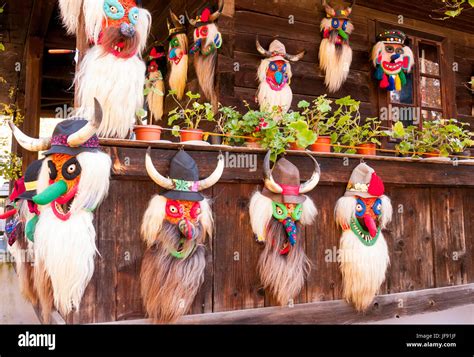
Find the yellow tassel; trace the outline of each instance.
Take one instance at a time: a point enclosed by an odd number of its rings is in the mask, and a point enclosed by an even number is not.
[[[397,75],[395,78],[395,87],[396,91],[401,91],[402,87],[401,80],[399,76]]]

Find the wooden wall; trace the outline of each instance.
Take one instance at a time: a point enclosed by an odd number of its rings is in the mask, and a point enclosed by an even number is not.
[[[474,198],[474,166],[462,164],[456,167],[445,163],[414,162],[410,160],[375,158],[367,161],[383,179],[394,208],[393,220],[384,233],[389,246],[391,263],[381,293],[388,294],[474,283],[474,214],[471,209]],[[95,274],[86,292],[80,312],[66,319],[70,323],[108,322],[144,318],[140,295],[139,269],[144,248],[139,235],[140,222],[150,199],[160,189],[147,177],[144,164],[147,143],[123,142],[103,148],[113,157],[114,172],[108,197],[95,214],[98,248],[102,256],[97,258]],[[191,313],[195,314],[275,306],[275,300],[263,289],[256,272],[257,260],[263,248],[254,239],[249,223],[248,206],[252,193],[262,187],[262,164],[264,152],[234,148],[230,153],[258,155],[258,168],[254,173],[246,169],[226,168],[222,180],[205,193],[212,199],[216,225],[214,239],[208,242],[207,263],[205,281],[194,303]],[[316,223],[303,231],[306,252],[314,266],[304,288],[294,303],[301,303],[336,300],[341,298],[341,278],[337,262],[324,260],[328,254],[337,248],[341,232],[334,222],[333,212],[336,201],[343,194],[352,169],[360,162],[360,157],[339,155],[316,157],[322,169],[321,183],[310,195],[318,207],[319,213]],[[198,164],[202,177],[210,174],[215,167],[218,148],[191,148],[187,149]],[[155,144],[153,151],[153,160],[160,172],[167,174],[170,159],[180,147]],[[303,179],[309,178],[312,168],[310,159],[303,154],[291,153],[289,159],[299,167]]]

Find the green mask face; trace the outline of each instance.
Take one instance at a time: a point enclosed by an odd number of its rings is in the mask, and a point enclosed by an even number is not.
[[[302,211],[302,204],[283,204],[275,202],[272,202],[273,213],[273,217],[279,221],[283,221],[287,218],[291,218],[294,221],[298,221],[301,219]]]

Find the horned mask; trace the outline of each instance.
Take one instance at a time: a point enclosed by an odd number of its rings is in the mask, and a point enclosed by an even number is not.
[[[305,50],[296,55],[291,55],[286,52],[285,44],[277,40],[272,41],[268,50],[264,49],[257,37],[256,44],[258,52],[265,57],[261,62],[259,67],[257,76],[260,83],[257,93],[257,99],[260,106],[260,110],[265,111],[272,112],[276,107],[280,113],[285,113],[290,109],[293,97],[292,91],[290,86],[292,75],[292,71],[290,62],[296,62],[302,59],[305,54]]]
[[[264,287],[276,297],[280,304],[285,305],[298,295],[310,270],[310,262],[305,253],[301,232],[301,227],[312,223],[317,213],[316,207],[311,199],[305,195],[316,187],[320,178],[320,168],[315,159],[310,155],[315,167],[311,178],[301,185],[298,168],[290,162],[283,158],[277,161],[272,171],[270,167],[270,152],[265,156],[264,167],[264,188],[262,192],[256,191],[252,197],[249,209],[252,229],[258,241],[264,243],[265,246],[258,263],[259,274]]]
[[[176,96],[180,101],[183,97],[187,81],[188,61],[188,39],[185,26],[181,23],[177,15],[170,10],[171,23],[168,19],[167,21],[169,36],[168,59],[170,67],[169,83],[170,89],[176,92]]]
[[[219,155],[217,167],[208,178],[200,180],[197,166],[194,160],[184,151],[179,151],[173,158],[170,165],[169,177],[162,176],[154,166],[151,157],[151,149],[149,148],[146,155],[145,163],[148,174],[155,183],[165,191],[153,197],[144,215],[141,228],[141,233],[146,245],[141,270],[141,289],[143,301],[148,315],[155,322],[162,323],[173,322],[188,311],[204,279],[204,271],[206,263],[205,254],[205,239],[212,236],[213,224],[212,213],[209,200],[204,197],[201,192],[217,183],[223,173],[224,165],[224,156]]]
[[[347,79],[352,61],[352,50],[349,43],[349,35],[353,32],[354,27],[349,18],[356,0],[353,0],[349,7],[338,10],[334,8],[325,0],[322,1],[326,16],[321,22],[322,39],[319,52],[320,67],[325,71],[325,84],[330,92],[335,92],[339,90],[342,85]]]
[[[353,304],[358,311],[365,311],[373,300],[385,278],[386,271],[389,264],[389,258],[387,244],[383,236],[382,231],[390,221],[392,216],[392,207],[389,198],[384,195],[384,186],[382,181],[371,167],[364,163],[360,163],[353,171],[344,196],[338,200],[335,210],[336,222],[342,227],[343,231],[340,243],[340,267],[343,278],[343,296],[345,300]]]

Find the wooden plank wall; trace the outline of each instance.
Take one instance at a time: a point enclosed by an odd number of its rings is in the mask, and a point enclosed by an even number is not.
[[[393,221],[384,233],[389,247],[391,262],[381,294],[390,294],[464,284],[474,281],[474,214],[471,209],[474,192],[472,177],[474,166],[461,165],[456,168],[449,165],[378,160],[366,160],[384,180],[394,209]],[[145,148],[105,147],[113,158],[114,169],[109,196],[94,215],[100,256],[96,260],[96,271],[84,298],[81,310],[67,319],[68,323],[84,323],[118,321],[143,318],[144,314],[140,297],[139,269],[144,248],[138,232],[141,220],[150,198],[160,190],[147,176],[144,167]],[[191,314],[249,309],[276,305],[274,298],[263,290],[256,271],[257,262],[262,248],[254,239],[249,223],[248,206],[252,193],[261,187],[263,153],[258,153],[258,169],[253,173],[247,169],[227,168],[220,182],[205,193],[212,199],[215,218],[215,236],[207,245],[207,267],[205,281],[192,307]],[[337,262],[325,259],[337,249],[341,232],[334,222],[333,211],[337,199],[342,196],[352,169],[359,163],[359,159],[349,159],[347,167],[342,158],[328,157],[317,157],[322,169],[321,183],[310,195],[318,208],[319,214],[315,224],[306,228],[303,233],[306,252],[314,266],[304,288],[294,303],[336,300],[341,298],[341,277]],[[217,152],[187,150],[198,163],[202,177],[210,174],[215,167]],[[170,159],[177,151],[171,149],[154,148],[153,160],[160,172],[167,174]],[[293,155],[288,158],[300,168],[302,179],[308,179],[312,169],[309,159],[303,155]]]

